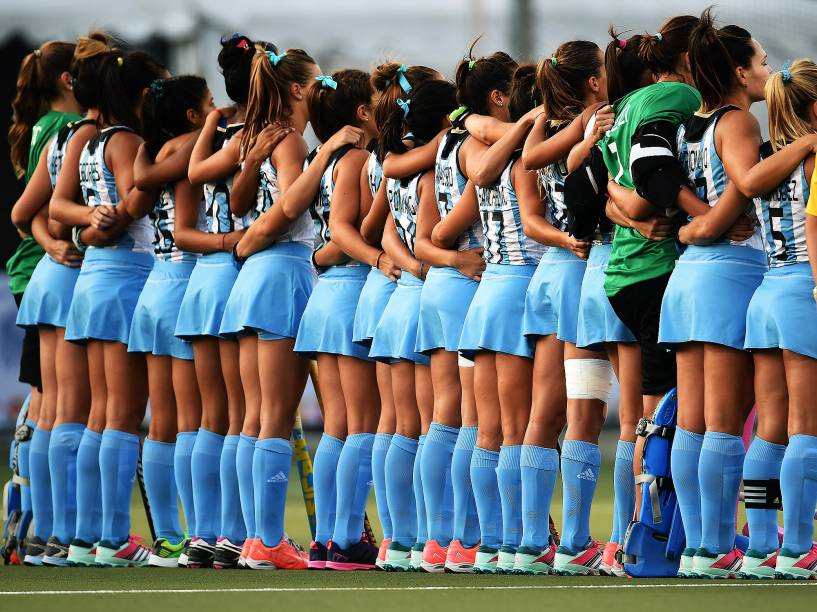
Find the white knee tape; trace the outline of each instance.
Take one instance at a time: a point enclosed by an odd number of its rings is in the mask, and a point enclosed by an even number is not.
[[[468,359],[460,354],[458,356],[458,367],[471,368],[475,367],[475,361]]]
[[[607,403],[611,392],[613,371],[611,363],[607,360],[593,359],[569,359],[564,362],[566,383],[567,399],[596,399]]]

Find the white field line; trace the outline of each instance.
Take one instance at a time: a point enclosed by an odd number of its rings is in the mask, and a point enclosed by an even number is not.
[[[358,592],[362,591],[377,592],[466,591],[470,590],[479,591],[601,590],[652,589],[702,589],[721,588],[734,589],[745,588],[810,587],[817,588],[817,583],[780,581],[730,582],[700,582],[660,584],[647,583],[606,585],[498,585],[395,586],[373,587],[288,587],[228,588],[152,589],[120,589],[52,590],[20,591],[0,591],[0,596],[69,595],[164,594],[231,593],[287,593]]]

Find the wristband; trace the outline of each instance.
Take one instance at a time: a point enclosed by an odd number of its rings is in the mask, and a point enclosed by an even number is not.
[[[225,242],[226,234],[221,233],[220,251],[225,251]]]
[[[71,233],[71,238],[74,245],[80,253],[85,253],[88,247],[89,246],[82,242],[80,234],[87,226],[73,226]]]
[[[316,261],[316,255],[318,251],[314,251],[311,256],[311,261],[314,268],[318,274],[320,274],[327,269],[325,266],[320,266]]]

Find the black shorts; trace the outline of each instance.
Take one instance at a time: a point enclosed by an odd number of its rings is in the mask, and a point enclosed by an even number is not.
[[[37,329],[33,327],[26,327],[25,329],[21,352],[19,373],[18,380],[21,382],[37,388],[40,391],[42,391],[42,384],[40,362],[40,350],[39,333]],[[15,294],[14,297],[18,310],[24,294]]]
[[[671,274],[640,282],[621,289],[617,294],[609,298],[611,304],[618,317],[630,330],[636,338],[641,349],[642,394],[655,396],[664,394],[677,385],[676,366],[675,355],[673,351],[658,345],[659,322],[662,299]]]

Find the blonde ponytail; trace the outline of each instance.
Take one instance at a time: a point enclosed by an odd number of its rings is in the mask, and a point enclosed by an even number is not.
[[[809,59],[798,59],[770,77],[765,86],[766,99],[768,108],[770,141],[775,151],[783,148],[795,140],[816,131],[809,120],[809,106],[817,101],[817,65]]]

